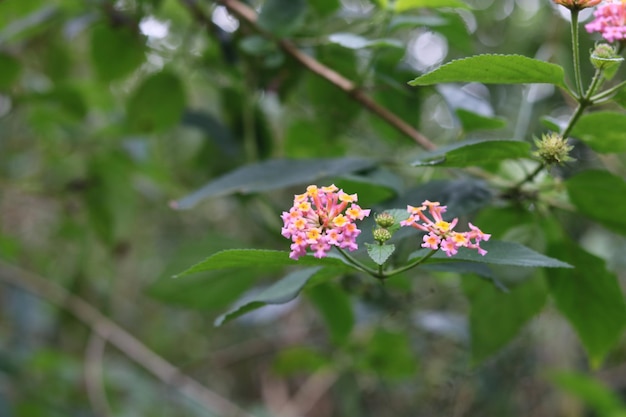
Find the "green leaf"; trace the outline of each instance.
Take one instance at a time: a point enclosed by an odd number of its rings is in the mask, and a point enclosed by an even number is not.
[[[341,6],[340,0],[309,0],[308,4],[317,13],[322,16],[326,16],[333,13],[338,10]]]
[[[270,160],[245,166],[216,179],[202,188],[179,200],[171,203],[172,207],[178,209],[190,209],[204,199],[238,193],[246,194],[271,190],[299,184],[310,184],[320,179],[371,168],[375,165],[375,161],[358,158],[334,158],[332,159],[310,159],[288,160],[284,159]]]
[[[334,33],[328,38],[331,43],[334,43],[349,49],[360,49],[374,47],[390,47],[403,49],[405,44],[395,39],[380,39],[370,40],[361,36],[350,33]]]
[[[411,347],[408,336],[406,332],[394,332],[384,329],[377,329],[365,346],[359,352],[354,354],[359,367],[367,371],[374,372],[386,378],[395,379],[409,378],[415,375],[417,368],[417,361]]]
[[[483,257],[474,250],[461,247],[456,255],[449,257],[440,249],[437,253],[426,261],[428,263],[434,263],[444,261],[453,262],[458,260],[503,265],[526,267],[573,268],[570,264],[561,261],[541,254],[523,245],[513,242],[497,241],[492,240],[480,242],[481,247],[489,252]],[[430,252],[428,248],[416,252],[411,255],[411,259],[424,256]]]
[[[478,130],[499,129],[506,127],[506,120],[499,117],[488,117],[460,108],[455,111],[465,132],[470,132]]]
[[[584,142],[595,151],[602,153],[622,152],[626,151],[626,114],[618,112],[602,111],[584,114],[575,125],[570,135]]]
[[[479,363],[499,350],[515,337],[526,323],[542,309],[547,298],[547,293],[543,279],[530,279],[504,293],[491,284],[480,280],[465,278],[462,282],[463,289],[470,303],[470,313],[469,318],[470,326],[472,359],[473,363]]]
[[[300,27],[304,20],[308,5],[306,0],[266,0],[258,17],[258,22],[259,26],[275,35],[283,37],[292,33]]]
[[[312,348],[304,346],[295,346],[282,349],[278,352],[276,359],[273,365],[273,370],[280,375],[292,375],[301,372],[312,373],[317,371],[321,368],[330,364],[331,360]]]
[[[246,313],[259,308],[268,304],[284,304],[296,298],[309,279],[321,270],[321,267],[313,267],[296,271],[289,274],[279,281],[254,296],[240,302],[234,307],[224,314],[219,316],[215,321],[215,326],[220,326],[225,323],[241,316]]]
[[[442,83],[465,82],[478,82],[490,84],[508,84],[541,83],[553,84],[565,88],[563,68],[557,65],[519,55],[497,55],[485,54],[452,61],[440,67],[409,82],[413,86],[421,86]]]
[[[342,290],[338,286],[331,283],[322,283],[306,290],[306,294],[321,314],[330,332],[331,340],[336,344],[342,344],[347,340],[354,325],[354,314],[349,296]]]
[[[0,53],[0,91],[5,91],[9,89],[18,79],[21,71],[22,65],[17,59],[12,56],[5,53]]]
[[[576,267],[571,270],[554,270],[547,276],[550,292],[555,301],[557,307],[567,318],[578,334],[589,356],[591,363],[594,368],[598,367],[610,349],[619,341],[626,321],[626,307],[621,289],[615,275],[607,271],[603,260],[585,251],[573,243],[566,240],[561,240],[551,244],[549,248],[549,254],[567,260]]]
[[[559,371],[549,374],[549,379],[560,388],[581,400],[596,412],[599,417],[611,417],[626,416],[626,408],[618,395],[611,390],[608,386],[590,376],[572,372]]]
[[[626,206],[626,183],[623,179],[605,171],[593,170],[589,170],[576,175],[566,181],[566,185],[570,200],[576,207],[580,213],[600,223],[612,231],[626,235],[626,216],[624,216],[624,209]]]
[[[177,278],[196,273],[205,271],[232,268],[253,268],[258,270],[261,268],[279,268],[298,265],[305,266],[314,266],[316,265],[347,269],[352,268],[341,259],[330,255],[324,258],[318,259],[312,256],[304,256],[297,260],[289,259],[289,252],[272,250],[248,249],[231,249],[218,252],[212,255],[175,276]]]
[[[468,6],[460,0],[396,0],[393,8],[395,12],[400,13],[409,10],[417,8],[433,8],[450,7],[468,9]]]
[[[112,81],[128,75],[143,63],[145,58],[145,42],[144,37],[124,26],[116,27],[110,27],[106,25],[98,25],[92,30],[91,45],[91,57],[94,67],[99,78],[106,82]],[[165,96],[160,98],[165,101]]]
[[[166,130],[174,126],[180,121],[186,102],[185,93],[180,79],[175,75],[169,72],[160,72],[149,77],[138,87],[129,100],[127,111],[127,117],[129,124],[133,130],[141,132],[157,132]]]
[[[479,141],[481,140],[467,140],[450,145],[441,147],[434,151],[425,152],[420,155],[420,158],[412,163],[413,166],[427,166],[434,165],[446,167],[461,167],[487,165],[499,162],[506,159],[512,159],[529,157],[530,153],[530,144],[526,142],[507,140]]]
[[[387,244],[383,245],[375,244],[365,243],[369,257],[378,265],[383,265],[387,260],[391,256],[395,250],[395,246],[392,244]]]

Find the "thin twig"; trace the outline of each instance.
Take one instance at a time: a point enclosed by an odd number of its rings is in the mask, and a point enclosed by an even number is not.
[[[106,317],[86,301],[50,281],[36,274],[4,262],[0,260],[0,279],[29,292],[69,312],[89,327],[100,337],[108,342],[164,383],[176,389],[182,394],[195,401],[215,414],[226,417],[255,417],[236,404],[205,387],[197,381],[181,372],[181,371],[148,348],[140,341],[118,325]]]
[[[409,124],[395,114],[379,104],[366,94],[352,81],[298,49],[291,41],[284,39],[277,39],[270,33],[257,24],[257,13],[251,8],[238,0],[215,0],[220,4],[227,8],[229,12],[252,27],[255,31],[267,38],[274,40],[280,48],[310,71],[323,78],[344,92],[371,112],[379,117],[400,132],[414,140],[418,145],[427,150],[432,150],[436,148],[435,144]],[[201,19],[206,22],[210,22],[210,18],[204,14],[189,0],[184,0],[185,4],[191,9],[196,19]]]
[[[305,381],[301,387],[291,399],[290,401],[283,405],[278,415],[282,417],[294,417],[306,415],[332,386],[337,380],[339,376],[335,371],[323,370],[315,373]]]
[[[102,368],[103,358],[106,346],[106,340],[101,337],[96,333],[92,331],[85,352],[85,361],[84,372],[85,384],[87,395],[94,411],[97,416],[106,417],[110,417],[114,415],[109,405],[106,395],[106,390],[104,385]]]

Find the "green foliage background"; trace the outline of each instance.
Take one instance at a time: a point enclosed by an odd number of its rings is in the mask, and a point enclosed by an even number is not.
[[[547,0],[256,0],[243,3],[232,0],[5,0],[0,3],[0,416],[227,416],[237,407],[253,416],[550,416],[623,415],[626,306],[623,297],[626,244],[626,136],[623,88],[612,101],[585,112],[570,132],[576,161],[544,171],[525,182],[538,163],[531,155],[532,138],[564,127],[575,109],[570,28],[563,12]],[[379,212],[429,200],[447,203],[450,215],[476,224],[496,240],[487,258],[436,259],[381,283],[336,258],[288,260],[280,215],[309,184],[332,184],[359,195],[359,204]],[[367,96],[436,145],[430,150],[366,108]],[[403,229],[394,236],[391,262],[401,265],[419,249],[420,237]],[[303,53],[346,79],[353,90],[315,74],[292,51]],[[582,77],[588,84],[594,71],[586,56],[597,38],[581,31]],[[259,14],[254,24],[225,13],[244,4]],[[363,221],[360,259],[366,260],[373,220]],[[194,391],[173,367],[205,387]],[[621,67],[608,87],[626,79]],[[139,344],[130,346],[124,328]]]

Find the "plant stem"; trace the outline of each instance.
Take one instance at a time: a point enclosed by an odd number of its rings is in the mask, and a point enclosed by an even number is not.
[[[351,256],[341,248],[337,247],[337,249],[342,256],[351,264],[361,271],[371,275],[377,278],[383,278],[378,271],[373,269],[362,263],[356,259]]]
[[[406,265],[393,270],[389,271],[384,274],[384,278],[387,278],[393,276],[411,269],[417,266],[425,261],[434,255],[438,250],[432,250],[428,254]]]
[[[626,81],[623,81],[618,84],[606,90],[601,92],[590,98],[590,100],[596,103],[597,101],[608,97],[615,93],[621,89],[626,86]]]
[[[582,97],[583,91],[580,63],[579,40],[578,28],[578,24],[579,10],[571,9],[571,31],[572,45],[573,59],[575,82],[576,88],[578,93],[578,97]]]

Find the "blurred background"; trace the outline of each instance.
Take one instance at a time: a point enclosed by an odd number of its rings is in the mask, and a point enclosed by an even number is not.
[[[480,53],[515,53],[572,67],[567,18],[548,0],[465,0],[467,7],[411,8],[392,14],[383,0],[248,1],[248,5],[262,15],[254,26],[234,18],[220,2],[205,0],[5,0],[0,3],[0,416],[234,416],[232,409],[218,401],[199,402],[184,380],[170,375],[169,363],[223,398],[257,416],[564,416],[613,415],[622,408],[614,393],[626,388],[626,373],[618,365],[626,352],[622,346],[608,358],[608,368],[592,377],[558,373],[559,369],[587,371],[587,360],[575,333],[549,304],[503,348],[474,362],[470,353],[468,288],[457,274],[430,271],[401,278],[385,287],[350,275],[281,306],[268,306],[218,328],[213,321],[242,296],[283,276],[278,271],[225,270],[175,279],[171,276],[221,249],[246,247],[287,250],[288,241],[280,236],[280,215],[307,184],[283,188],[267,186],[262,191],[228,186],[203,187],[237,168],[277,158],[378,158],[380,167],[366,170],[367,182],[337,168],[330,180],[359,195],[361,206],[403,207],[393,202],[421,183],[459,175],[407,165],[423,150],[326,81],[310,72],[255,28],[291,39],[300,49],[361,86],[366,93],[441,146],[462,138],[527,138],[541,133],[540,115],[563,121],[571,113],[570,103],[550,85],[490,87],[478,84],[409,88],[406,82],[452,59]],[[604,254],[616,270],[623,266],[624,240],[595,229],[584,233],[589,251]],[[101,337],[103,330],[126,342],[125,329],[146,348],[112,346]],[[476,185],[476,206],[464,208],[464,215],[486,205],[489,191]],[[500,229],[523,240],[533,230],[522,226]],[[594,39],[583,33],[583,58]],[[454,195],[467,187],[457,184],[455,189],[431,191]],[[592,166],[597,161],[582,152],[577,158]],[[589,78],[591,69],[585,64],[583,77]],[[151,360],[151,352],[168,361]]]

